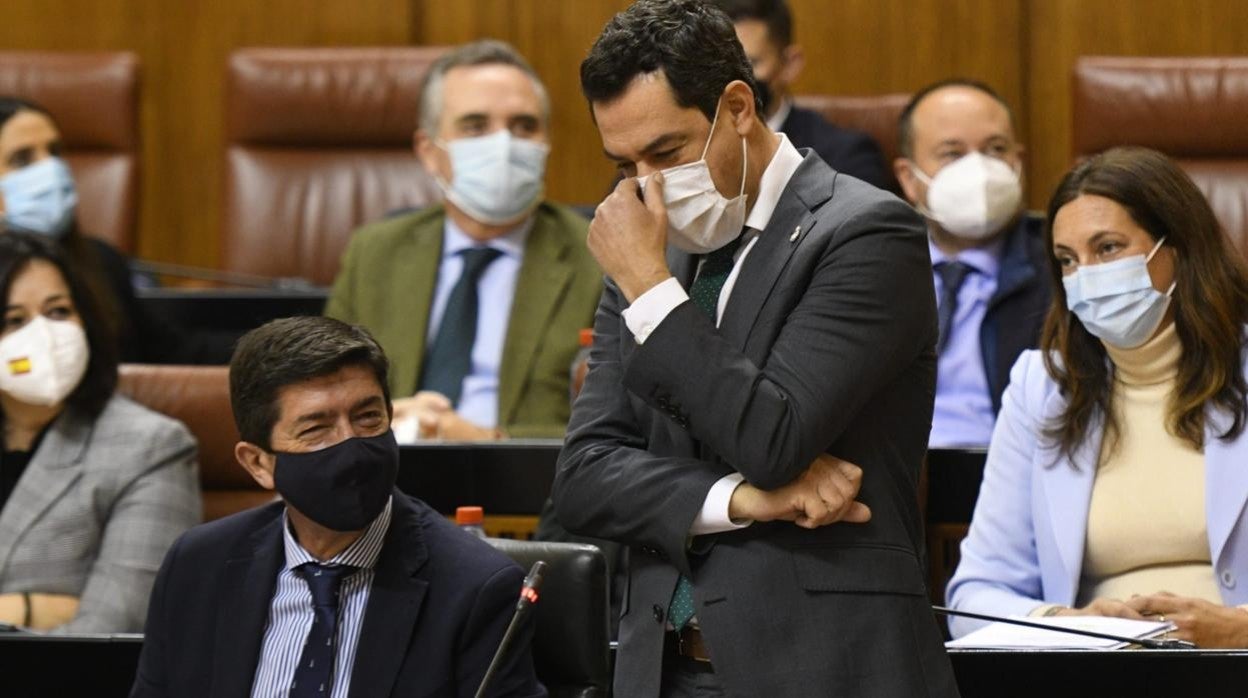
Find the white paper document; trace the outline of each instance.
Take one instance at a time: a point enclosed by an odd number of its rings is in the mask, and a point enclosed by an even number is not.
[[[992,623],[963,637],[946,643],[948,648],[975,649],[1098,650],[1121,649],[1131,643],[1001,623]],[[1060,616],[1056,617],[1012,617],[1018,620],[1062,628],[1068,628],[1140,639],[1158,637],[1175,628],[1172,622],[1145,621],[1095,616]]]

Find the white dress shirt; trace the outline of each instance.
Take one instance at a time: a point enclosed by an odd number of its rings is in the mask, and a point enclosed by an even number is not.
[[[770,221],[781,196],[803,159],[784,134],[777,134],[780,141],[777,151],[761,177],[758,195],[745,223],[745,237],[734,259],[734,265],[720,292],[717,305],[716,325],[719,325],[743,263],[755,243]],[[642,344],[672,310],[689,299],[688,293],[674,276],[669,278],[640,295],[628,308],[622,311],[623,318],[638,344]],[[731,495],[744,479],[738,472],[723,477],[712,486],[701,510],[691,526],[690,535],[700,535],[725,531],[748,526],[751,522],[734,522],[728,514]]]
[[[492,428],[497,426],[498,412],[499,375],[512,304],[527,239],[533,224],[531,216],[515,229],[484,244],[475,241],[455,225],[448,215],[445,222],[442,252],[429,320],[425,347],[432,346],[439,330],[450,294],[461,276],[463,265],[462,251],[474,247],[491,247],[503,253],[486,268],[479,279],[477,327],[471,360],[471,368],[463,383],[461,395],[456,411],[461,417],[478,426]]]

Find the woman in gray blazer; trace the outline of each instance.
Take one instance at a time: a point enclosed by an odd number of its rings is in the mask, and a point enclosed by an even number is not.
[[[152,582],[168,547],[181,532],[199,521],[201,508],[193,438],[182,424],[140,406],[117,394],[117,348],[106,318],[101,317],[82,280],[67,265],[62,252],[46,237],[0,232],[0,295],[6,302],[0,333],[0,424],[4,427],[0,456],[0,622],[63,632],[141,632]],[[6,189],[0,177],[0,197]]]

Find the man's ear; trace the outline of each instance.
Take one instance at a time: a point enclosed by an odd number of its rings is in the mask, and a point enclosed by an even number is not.
[[[237,442],[234,450],[236,459],[240,464],[262,488],[269,490],[275,490],[274,470],[275,466],[275,456],[256,445],[245,441]]]
[[[758,116],[754,94],[747,83],[741,80],[734,80],[726,86],[723,95],[724,103],[723,107],[731,117],[733,124],[733,129],[741,136],[747,136],[753,128]],[[721,117],[725,115],[721,111]]]
[[[922,184],[911,168],[911,161],[903,157],[898,157],[893,162],[894,174],[899,183],[908,202],[916,206],[924,202],[924,194]]]
[[[446,156],[423,129],[418,129],[414,132],[413,141],[413,149],[425,170],[432,174],[442,176],[441,160]]]
[[[805,56],[804,51],[800,45],[792,44],[783,50],[783,55],[784,61],[780,76],[786,88],[797,80],[804,68],[805,64]]]

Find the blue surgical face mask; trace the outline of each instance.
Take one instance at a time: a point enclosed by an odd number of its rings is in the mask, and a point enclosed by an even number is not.
[[[4,206],[3,221],[6,227],[13,230],[57,237],[64,235],[72,224],[78,199],[72,174],[64,161],[57,157],[48,157],[0,177],[0,191]]]
[[[1063,278],[1068,308],[1077,316],[1087,330],[1107,344],[1126,349],[1138,347],[1150,339],[1158,328],[1169,306],[1175,283],[1163,294],[1154,288],[1147,266],[1164,241],[1163,236],[1148,255],[1139,254],[1105,263],[1082,267]]]
[[[447,199],[475,220],[492,225],[503,225],[516,222],[528,214],[542,197],[546,159],[550,150],[547,144],[514,136],[505,128],[485,136],[458,139],[439,144],[450,156],[453,176],[450,185],[438,178]]]

